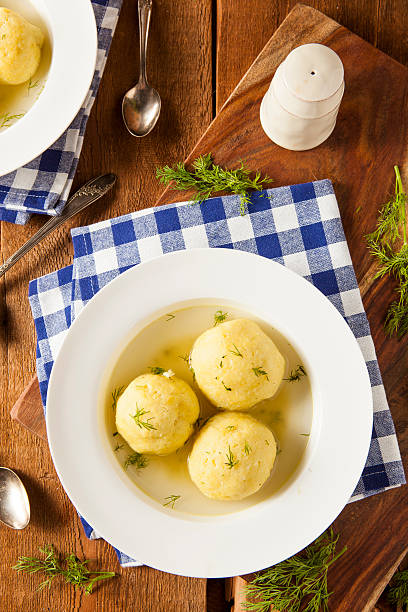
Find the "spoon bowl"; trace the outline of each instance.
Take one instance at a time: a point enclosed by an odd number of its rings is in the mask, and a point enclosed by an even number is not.
[[[13,529],[20,530],[25,528],[28,524],[30,520],[30,506],[28,496],[25,488],[21,480],[13,470],[5,467],[0,467],[0,521],[5,525]]]
[[[139,83],[125,94],[122,104],[122,114],[124,122],[128,130],[133,136],[142,137],[150,133],[156,124],[160,114],[161,104],[161,100],[157,91],[150,86]]]

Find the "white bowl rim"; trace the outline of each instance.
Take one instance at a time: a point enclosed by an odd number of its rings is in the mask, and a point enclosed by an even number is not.
[[[306,280],[278,263],[248,252],[226,249],[193,249],[169,253],[129,269],[100,290],[81,312],[72,325],[63,343],[52,370],[48,393],[46,421],[51,454],[61,482],[76,508],[101,536],[125,554],[162,571],[193,577],[220,577],[247,574],[277,563],[307,546],[333,522],[350,498],[364,467],[371,439],[373,414],[371,387],[366,365],[355,337],[341,315],[324,295]],[[115,351],[133,326],[159,311],[164,315],[173,303],[212,299],[239,303],[277,328],[306,355],[315,408],[312,431],[301,470],[293,483],[271,498],[238,513],[214,517],[198,517],[168,510],[149,498],[132,483],[115,460],[108,456],[106,428],[96,410],[84,410],[84,406],[95,404],[109,355]]]
[[[32,161],[53,145],[66,130],[75,118],[87,95],[94,75],[97,53],[97,32],[94,12],[90,0],[70,0],[62,5],[54,0],[30,0],[48,26],[52,47],[52,57],[51,64],[44,88],[39,98],[22,118],[0,134],[0,176],[10,173]]]

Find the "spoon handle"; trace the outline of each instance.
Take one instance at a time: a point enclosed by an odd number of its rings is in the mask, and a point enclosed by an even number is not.
[[[57,217],[53,217],[42,226],[39,231],[32,236],[28,241],[0,266],[0,277],[4,275],[17,261],[27,253],[46,236],[70,218],[100,198],[112,188],[116,181],[116,176],[113,174],[106,174],[90,181],[78,190],[68,201],[62,214]]]
[[[146,57],[147,45],[152,5],[152,0],[138,0],[139,31],[140,43],[140,82],[147,83],[146,68]]]

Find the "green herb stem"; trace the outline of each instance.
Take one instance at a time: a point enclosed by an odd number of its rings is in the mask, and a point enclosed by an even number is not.
[[[173,167],[165,166],[156,170],[156,176],[163,184],[167,185],[173,182],[173,189],[180,190],[193,190],[195,194],[192,201],[200,204],[213,195],[220,192],[226,192],[238,195],[240,199],[240,214],[244,215],[250,201],[249,190],[259,191],[263,189],[265,184],[273,181],[267,176],[261,178],[259,171],[251,178],[251,173],[242,160],[239,168],[232,170],[225,169],[218,165],[214,164],[211,153],[199,157],[192,162],[191,170],[187,170],[184,163],[180,162]]]
[[[82,589],[88,596],[91,592],[98,581],[104,580],[115,576],[115,572],[95,571],[89,570],[87,566],[89,560],[81,561],[72,553],[67,556],[65,560],[65,568],[59,556],[55,551],[53,546],[45,546],[38,550],[46,556],[43,560],[35,557],[20,556],[13,569],[18,572],[22,572],[30,574],[40,572],[45,574],[46,578],[39,586],[37,590],[41,590],[46,587],[50,588],[53,581],[59,576],[65,579],[65,582],[72,584],[77,589]]]

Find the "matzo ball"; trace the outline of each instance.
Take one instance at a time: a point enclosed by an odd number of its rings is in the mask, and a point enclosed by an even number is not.
[[[0,7],[0,84],[13,85],[17,85],[27,81],[34,75],[38,68],[41,57],[41,51],[44,41],[44,35],[40,29],[30,23],[20,15],[7,8]]]
[[[209,498],[220,500],[241,500],[253,494],[260,489],[268,478],[273,467],[276,455],[276,444],[273,434],[266,426],[247,414],[235,412],[224,412],[212,417],[202,428],[195,441],[188,460],[188,467],[191,478],[200,491]]]
[[[226,410],[247,410],[262,400],[272,397],[280,386],[285,371],[285,360],[274,343],[255,322],[247,319],[238,319],[225,322],[202,333],[195,342],[191,355],[191,365],[194,371],[197,384],[213,405]]]
[[[187,383],[173,375],[169,377],[155,374],[145,374],[138,377],[131,382],[117,401],[116,418],[117,431],[136,452],[150,454],[167,455],[182,447],[193,432],[195,422],[199,415],[199,402],[194,392]]]

